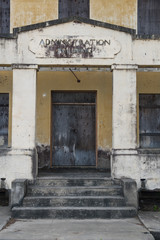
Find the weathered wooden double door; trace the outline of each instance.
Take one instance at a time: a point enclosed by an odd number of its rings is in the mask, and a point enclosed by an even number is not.
[[[56,92],[52,92],[52,167],[57,166],[96,166],[96,92],[58,92],[54,91]]]

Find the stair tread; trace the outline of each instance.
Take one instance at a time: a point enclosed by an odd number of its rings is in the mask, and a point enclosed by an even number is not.
[[[52,210],[137,210],[133,207],[124,206],[120,207],[14,207],[13,206],[12,211],[15,210],[49,210],[47,209]]]
[[[110,186],[104,186],[106,187],[98,186],[57,186],[59,187],[55,186],[46,186],[45,185],[45,190],[46,188],[51,189],[49,188],[54,189],[61,189],[59,188],[68,189],[72,189],[70,188],[74,189],[78,189],[76,188],[83,189],[97,189],[95,190],[100,189],[112,189],[112,188],[116,189],[120,189],[123,187],[118,185],[117,185],[114,185]],[[30,189],[44,188],[44,186],[38,185],[38,186],[36,185],[32,185],[34,186],[29,186]]]
[[[84,175],[79,176],[75,175],[77,176],[68,176],[62,175],[64,176],[49,176],[49,177],[47,176],[37,177],[36,180],[40,180],[43,179],[41,180],[48,179],[63,179],[61,180],[66,179],[90,179],[88,180],[93,179],[93,180],[95,179],[97,180],[98,179],[113,180],[113,178],[111,177],[97,176],[98,177],[94,176],[82,176]]]
[[[116,196],[26,196],[25,199],[124,199],[124,197],[118,195]]]
[[[72,176],[60,176],[56,176],[44,177],[38,177],[37,179],[28,181],[28,185],[27,194],[23,200],[23,206],[16,206],[12,208],[12,216],[16,218],[26,218],[43,219],[47,218],[64,219],[72,219],[70,218],[79,219],[88,219],[100,218],[104,219],[109,218],[126,218],[135,217],[137,213],[136,208],[132,207],[126,205],[125,199],[123,195],[123,187],[118,180],[106,177],[99,176],[95,177],[91,175],[89,176],[85,175],[85,176],[78,175]]]

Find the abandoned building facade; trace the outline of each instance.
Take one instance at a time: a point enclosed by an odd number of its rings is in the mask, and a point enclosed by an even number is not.
[[[159,37],[160,31],[159,18],[160,4],[159,0],[124,0],[120,1],[98,0],[73,1],[51,0],[3,0],[0,4],[0,129],[0,177],[5,179],[6,188],[11,189],[11,183],[17,179],[35,179],[40,171],[61,168],[85,168],[99,169],[111,174],[112,179],[133,179],[137,185],[137,191],[142,185],[149,190],[160,189],[160,41]]]

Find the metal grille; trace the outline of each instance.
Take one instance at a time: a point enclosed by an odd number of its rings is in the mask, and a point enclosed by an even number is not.
[[[160,94],[140,94],[139,99],[140,116],[139,120],[140,126],[140,147],[143,148],[160,148]]]
[[[74,16],[78,16],[86,18],[89,18],[89,0],[59,0],[59,18],[65,18]]]
[[[2,147],[8,145],[8,124],[9,108],[9,94],[5,94],[1,93],[0,96],[0,147]]]
[[[1,34],[5,34],[10,33],[10,0],[0,0],[0,32]]]

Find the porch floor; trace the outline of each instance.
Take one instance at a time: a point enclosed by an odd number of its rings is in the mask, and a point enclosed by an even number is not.
[[[92,169],[74,168],[54,168],[56,169],[40,170],[39,169],[38,176],[38,177],[47,178],[47,177],[52,178],[50,177],[57,178],[69,178],[67,177],[76,178],[78,177],[83,178],[111,178],[111,173],[109,171],[103,170],[99,170],[91,168]]]

